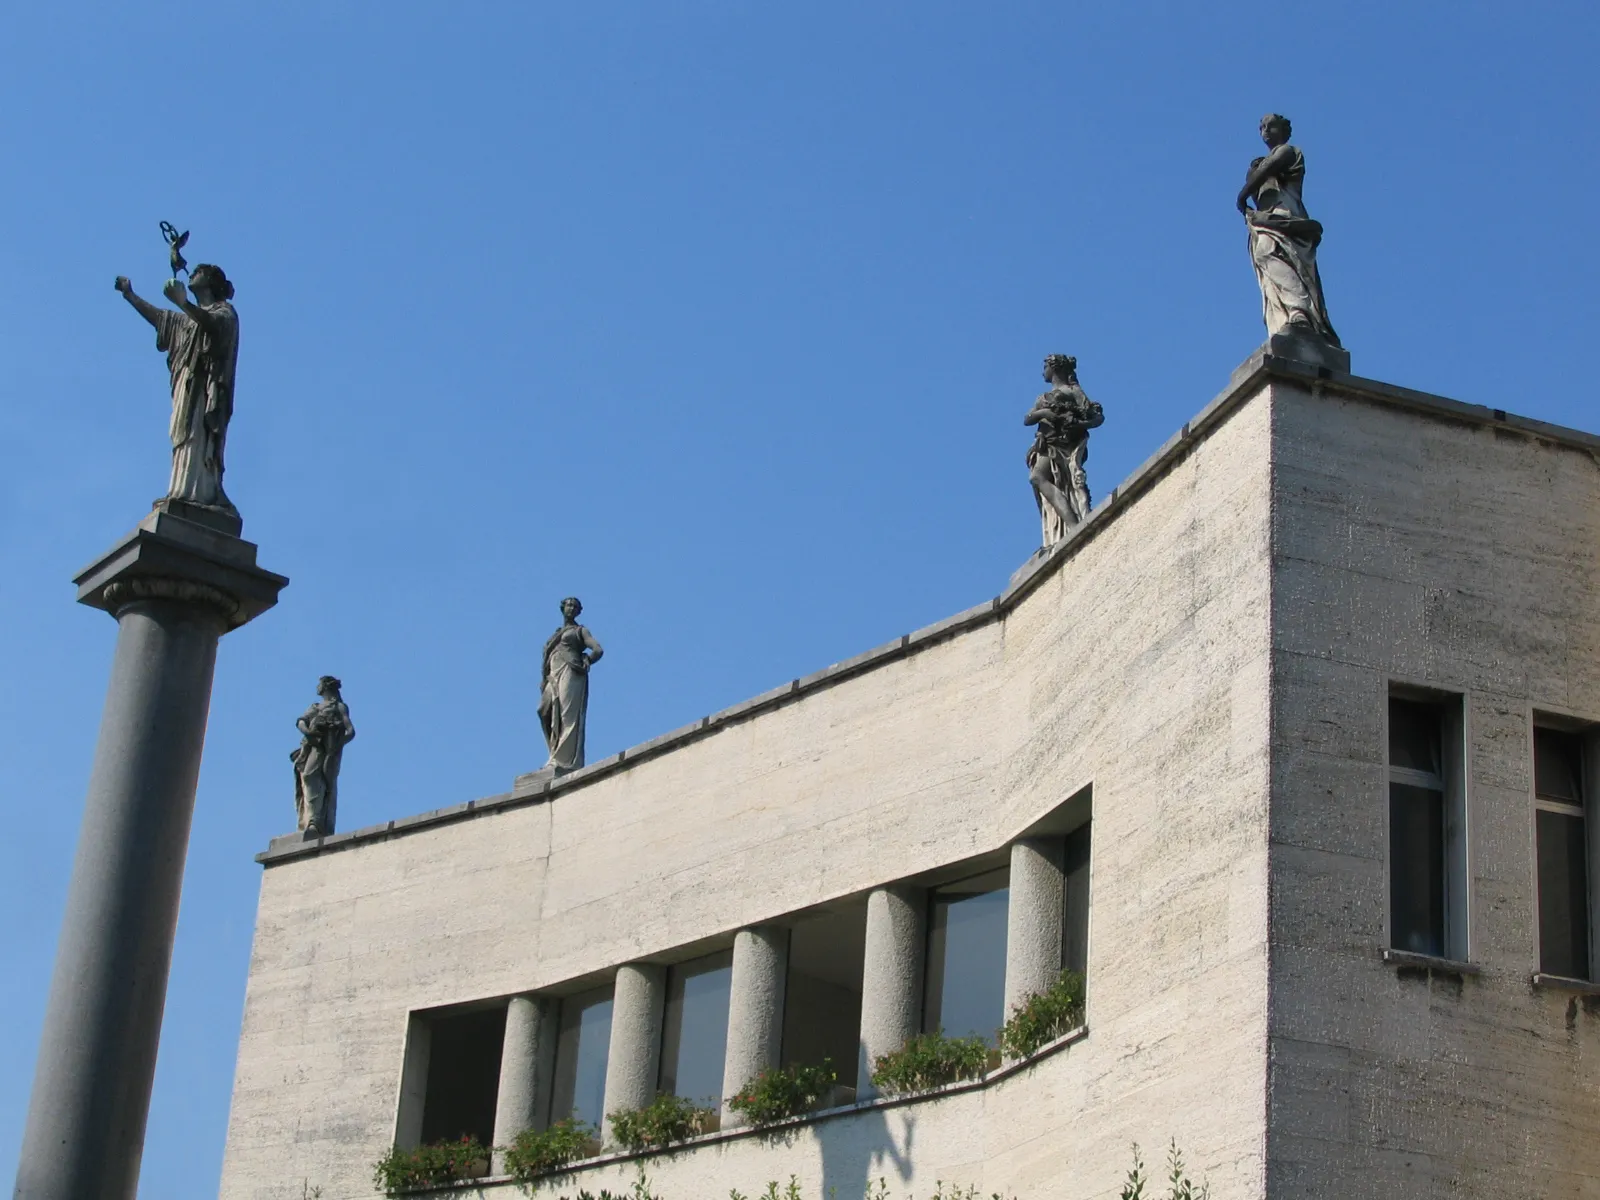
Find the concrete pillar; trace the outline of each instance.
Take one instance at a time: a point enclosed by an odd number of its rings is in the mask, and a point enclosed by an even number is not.
[[[1025,998],[1045,991],[1056,981],[1061,970],[1064,910],[1063,837],[1044,837],[1018,840],[1011,848],[1004,1001],[1006,1018]]]
[[[616,976],[603,1108],[602,1141],[607,1147],[613,1144],[611,1112],[646,1107],[655,1099],[659,1074],[666,973],[665,967],[647,962],[621,965]]]
[[[920,1030],[925,950],[926,894],[922,889],[895,886],[874,890],[868,896],[857,1086],[858,1100],[878,1095],[870,1081],[875,1057],[899,1049]]]
[[[287,580],[254,567],[254,546],[227,534],[157,511],[79,578],[79,601],[113,613],[119,629],[46,1012],[14,1194],[16,1200],[132,1200],[135,1196],[219,636],[270,606]]]
[[[765,926],[741,930],[736,936],[733,953],[728,1026],[722,1096],[724,1103],[723,1129],[745,1123],[739,1115],[725,1110],[725,1101],[760,1072],[778,1065],[781,1046],[789,937],[789,929],[778,926]]]
[[[540,1124],[541,1108],[549,1089],[553,1067],[556,1035],[554,1003],[545,996],[524,995],[512,997],[508,1003],[497,1097],[493,1144],[498,1147],[509,1146],[519,1134]],[[494,1174],[504,1172],[504,1154],[494,1154]]]

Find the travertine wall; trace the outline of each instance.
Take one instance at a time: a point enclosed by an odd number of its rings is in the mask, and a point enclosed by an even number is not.
[[[1267,1026],[1270,410],[1263,397],[1233,396],[1111,505],[1006,614],[556,794],[554,798],[268,863],[263,880],[222,1185],[227,1200],[297,1199],[304,1179],[330,1199],[371,1195],[370,1164],[391,1143],[408,1011],[555,986],[894,880],[998,848],[1088,784],[1094,789],[1088,1037],[986,1090],[829,1119],[786,1144],[748,1135],[649,1163],[667,1200],[703,1200],[798,1174],[809,1195],[829,1183],[847,1200],[867,1177],[887,1176],[897,1195],[955,1179],[1037,1200],[1114,1196],[1136,1139],[1154,1154],[1174,1136],[1222,1197],[1264,1196]],[[567,1188],[610,1186],[617,1169],[596,1169]]]
[[[1532,424],[1460,419],[1277,382],[1275,404],[1272,1007],[1269,1193],[1276,1198],[1432,1197],[1533,1200],[1600,1196],[1600,1012],[1576,996],[1531,986],[1537,962],[1529,721],[1534,707],[1600,719],[1600,472],[1594,449],[1524,432]],[[1482,974],[1455,976],[1386,966],[1387,826],[1384,713],[1390,679],[1466,694],[1470,957]]]

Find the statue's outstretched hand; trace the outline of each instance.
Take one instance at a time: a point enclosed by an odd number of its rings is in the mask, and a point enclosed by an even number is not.
[[[114,285],[117,291],[125,296],[132,294],[131,282],[128,277],[122,276],[117,276]]]
[[[163,288],[163,294],[167,299],[175,304],[183,305],[188,299],[188,294],[184,284],[176,279],[169,279]]]

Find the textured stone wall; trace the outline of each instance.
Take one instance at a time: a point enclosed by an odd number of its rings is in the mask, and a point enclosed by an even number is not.
[[[1533,707],[1600,719],[1600,589],[1600,470],[1592,450],[1537,436],[1524,424],[1463,420],[1282,383],[1274,384],[1272,975],[1269,1194],[1275,1197],[1435,1197],[1530,1200],[1600,1196],[1600,1013],[1576,996],[1531,987],[1537,960],[1529,724]],[[1466,694],[1470,957],[1482,973],[1454,976],[1385,965],[1387,804],[1383,712],[1391,679]]]
[[[264,872],[221,1191],[226,1200],[297,1200],[304,1179],[330,1199],[371,1194],[370,1164],[392,1140],[408,1011],[600,980],[622,962],[655,959],[813,905],[1002,848],[1031,824],[1092,783],[1095,820],[1087,1039],[991,1089],[833,1120],[786,1144],[745,1136],[651,1165],[669,1200],[704,1200],[797,1173],[808,1189],[886,1175],[897,1195],[955,1179],[1037,1200],[1114,1196],[1135,1139],[1154,1154],[1173,1136],[1229,1200],[1260,1198],[1265,1187],[1270,406],[1241,393],[1126,489],[1010,612],[549,798],[269,865]],[[607,1187],[611,1174],[571,1186]]]

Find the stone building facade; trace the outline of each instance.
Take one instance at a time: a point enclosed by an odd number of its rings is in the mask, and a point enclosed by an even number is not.
[[[261,856],[264,872],[222,1182],[224,1200],[373,1196],[371,1163],[392,1144],[505,1125],[507,1110],[597,1116],[658,1089],[716,1098],[761,1062],[833,1058],[843,1084],[829,1107],[774,1135],[730,1126],[654,1156],[606,1152],[556,1181],[550,1195],[625,1190],[642,1166],[666,1200],[708,1200],[796,1176],[805,1195],[857,1200],[881,1176],[894,1196],[931,1194],[939,1180],[1033,1200],[1115,1197],[1137,1141],[1152,1159],[1174,1138],[1219,1199],[1440,1196],[1527,1200],[1600,1196],[1600,994],[1589,937],[1590,733],[1600,721],[1600,438],[1258,354],[1224,392],[995,600],[571,774],[490,798],[311,842],[282,838]],[[874,1097],[858,1060],[928,1026],[979,1031],[1066,964],[1086,967],[1085,1022],[1032,1057],[924,1097]],[[509,1200],[515,1187],[492,1176],[472,1186]]]

